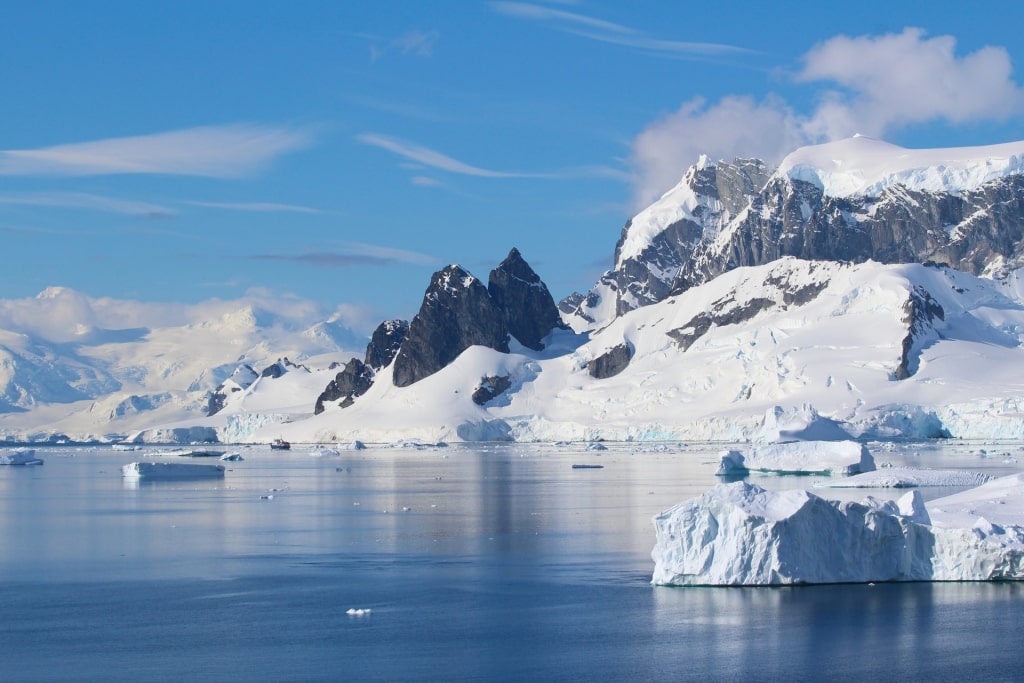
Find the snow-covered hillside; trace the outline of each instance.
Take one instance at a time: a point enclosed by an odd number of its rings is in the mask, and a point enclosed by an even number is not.
[[[445,368],[409,387],[395,387],[385,367],[369,391],[348,408],[329,407],[319,416],[241,434],[236,417],[232,436],[262,442],[281,436],[296,441],[474,440],[479,439],[552,440],[755,439],[764,428],[765,413],[803,408],[837,420],[851,435],[1016,438],[1024,431],[1024,286],[1018,273],[999,282],[945,268],[920,265],[844,264],[786,258],[764,266],[738,269],[664,301],[627,313],[589,336],[555,329],[539,353],[518,346],[508,353],[473,345]],[[621,347],[628,364],[615,375],[594,377],[594,361]],[[477,388],[503,377],[509,388],[480,406],[473,400]]]
[[[0,436],[9,440],[45,440],[49,438],[99,439],[125,435],[151,425],[205,416],[211,393],[243,363],[261,369],[285,357],[323,370],[349,356],[347,350],[362,345],[342,323],[311,320],[309,310],[274,312],[250,301],[217,301],[191,307],[99,299],[65,288],[49,288],[34,299],[0,301]],[[315,393],[305,409],[312,412]]]

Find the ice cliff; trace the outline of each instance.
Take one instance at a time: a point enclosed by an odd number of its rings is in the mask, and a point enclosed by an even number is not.
[[[657,539],[652,555],[655,565],[652,582],[657,585],[765,585],[897,581],[973,581],[1024,580],[1024,474],[1019,474],[995,480],[967,492],[934,501],[926,508],[918,490],[907,494],[895,502],[882,502],[868,496],[863,503],[829,501],[802,490],[775,492],[744,482],[717,485],[699,497],[677,505],[653,518]]]

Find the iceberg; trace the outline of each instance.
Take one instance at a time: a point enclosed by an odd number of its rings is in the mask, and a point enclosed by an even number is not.
[[[849,477],[814,483],[815,488],[903,488],[926,487],[976,487],[990,480],[990,476],[980,472],[956,470],[934,470],[906,467],[894,467],[859,474]]]
[[[0,465],[34,466],[43,464],[43,460],[36,457],[34,449],[19,449],[11,451],[0,452]]]
[[[209,478],[223,478],[225,469],[222,465],[215,465],[180,463],[147,462],[133,462],[122,466],[122,477],[127,479],[164,480],[175,480]]]
[[[895,502],[866,498],[862,503],[829,501],[802,490],[774,492],[746,482],[719,484],[697,498],[679,504],[653,518],[657,541],[652,553],[655,566],[651,582],[656,585],[774,585],[897,581],[975,581],[1024,579],[1024,474],[994,480],[978,488],[933,502],[929,511],[916,488]],[[976,515],[977,510],[1003,513],[995,521]]]
[[[721,462],[716,474],[720,476],[742,476],[752,472],[779,474],[822,474],[846,476],[875,470],[874,458],[863,444],[853,441],[796,441],[755,447],[747,455],[735,450],[724,451],[720,454]]]

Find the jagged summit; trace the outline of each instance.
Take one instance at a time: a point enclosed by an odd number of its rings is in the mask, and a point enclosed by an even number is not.
[[[587,294],[565,299],[561,307],[567,322],[576,330],[595,329],[631,310],[663,300],[738,267],[765,264],[784,256],[859,262],[873,260],[885,263],[936,262],[974,274],[995,274],[1024,264],[1024,141],[981,147],[911,150],[863,135],[799,149],[787,156],[777,170],[758,160],[710,163],[705,157],[688,170],[680,183],[626,224],[615,251],[615,264]]]

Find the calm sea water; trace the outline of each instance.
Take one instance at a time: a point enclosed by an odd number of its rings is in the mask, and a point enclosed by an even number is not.
[[[689,445],[657,450],[621,445],[599,454],[559,447],[502,446],[429,450],[374,449],[315,458],[302,448],[284,454],[249,447],[221,481],[125,484],[119,467],[143,455],[98,449],[46,449],[44,467],[0,469],[0,680],[743,680],[1019,680],[1023,670],[1024,584],[924,584],[741,589],[651,587],[652,515],[713,485],[718,445]],[[995,475],[1019,471],[1020,445],[956,444],[875,448],[876,461],[981,470]],[[772,489],[811,485],[814,479],[757,478]],[[826,495],[894,497],[895,491],[829,491]],[[603,464],[603,469],[572,470],[572,463]],[[351,608],[372,610],[361,617],[345,614]],[[954,492],[928,488],[926,498]]]

